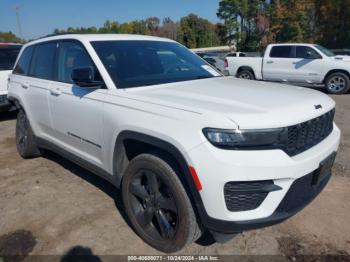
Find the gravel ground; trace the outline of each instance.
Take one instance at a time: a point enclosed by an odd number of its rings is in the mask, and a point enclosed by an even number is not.
[[[160,254],[143,242],[133,231],[126,222],[121,201],[120,192],[106,182],[87,171],[52,153],[48,154],[44,157],[30,160],[22,160],[15,150],[15,114],[0,114],[0,255],[17,255],[19,260],[29,255],[62,255],[68,252],[87,252],[99,256],[125,254]],[[195,243],[184,250],[180,254],[245,255],[282,255],[291,260],[300,255],[350,255],[350,249],[350,110],[349,95],[333,96],[337,103],[336,122],[342,130],[342,141],[334,169],[334,174],[329,184],[316,200],[304,210],[282,224],[263,229],[245,232],[227,243],[207,245]]]

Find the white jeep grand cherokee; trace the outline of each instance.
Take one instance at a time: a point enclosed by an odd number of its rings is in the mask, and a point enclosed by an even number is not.
[[[25,45],[10,78],[8,99],[19,108],[16,132],[16,141],[19,154],[25,158],[39,156],[43,149],[53,150],[103,177],[121,189],[126,212],[136,233],[153,247],[165,252],[177,251],[198,238],[201,234],[210,232],[217,241],[224,241],[239,232],[279,223],[298,212],[320,193],[329,180],[340,137],[340,131],[333,122],[335,103],[328,96],[313,90],[270,83],[264,83],[223,77],[203,60],[178,43],[170,40],[146,36],[124,35],[62,35],[38,40]]]

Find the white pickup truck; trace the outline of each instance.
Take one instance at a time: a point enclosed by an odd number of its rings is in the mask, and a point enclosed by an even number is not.
[[[301,85],[324,86],[329,93],[336,94],[343,94],[348,92],[350,88],[350,58],[345,56],[337,56],[329,50],[319,45],[309,44],[287,44],[272,44],[267,47],[263,57],[237,57],[227,56],[225,62],[227,74],[246,79],[296,83]]]

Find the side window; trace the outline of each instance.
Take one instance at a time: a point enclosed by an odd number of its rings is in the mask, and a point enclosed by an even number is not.
[[[74,41],[63,41],[60,45],[58,57],[57,78],[58,81],[68,83],[73,83],[71,77],[72,70],[75,68],[90,67],[94,68],[95,74],[95,80],[101,80],[101,76],[99,74],[97,69],[94,64],[89,55],[81,43]]]
[[[241,53],[240,52],[239,57],[246,57],[246,54],[245,53]]]
[[[291,58],[293,57],[292,50],[293,50],[292,46],[273,46],[270,53],[270,57],[275,58]]]
[[[29,70],[31,59],[33,52],[34,47],[32,46],[30,46],[26,48],[25,49],[22,53],[13,71],[14,74],[23,75],[27,75],[29,74]]]
[[[313,49],[309,47],[305,46],[297,46],[296,49],[296,58],[311,59],[321,58],[321,56]]]
[[[35,77],[43,79],[52,80],[53,78],[53,70],[54,66],[55,54],[57,43],[55,42],[48,42],[50,43],[39,44],[35,46],[34,52],[31,64],[29,75]]]

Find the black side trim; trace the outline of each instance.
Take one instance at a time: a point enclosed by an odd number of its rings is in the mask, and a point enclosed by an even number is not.
[[[49,150],[54,152],[69,160],[86,169],[90,171],[111,183],[115,186],[119,185],[118,184],[114,176],[113,176],[109,173],[103,169],[77,156],[58,146],[52,143],[40,138],[36,138],[37,145],[41,148]]]

